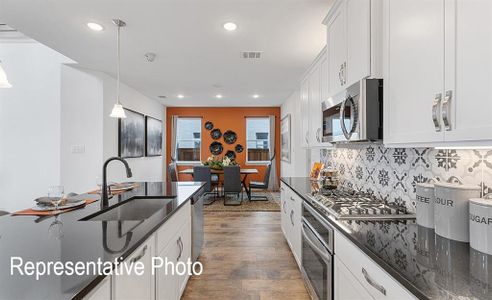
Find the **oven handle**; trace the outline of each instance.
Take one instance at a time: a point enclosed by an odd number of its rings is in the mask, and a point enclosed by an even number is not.
[[[305,240],[313,250],[315,252],[326,262],[329,263],[331,262],[331,257],[330,253],[326,250],[324,251],[317,245],[315,244],[320,243],[319,241],[314,242],[311,236],[313,236],[313,238],[317,240],[317,238],[313,235],[307,232],[305,228],[307,228],[305,224],[301,224],[303,225],[301,229],[302,230],[302,234],[305,239]],[[322,245],[320,246],[324,248]],[[308,230],[310,230],[309,227]]]

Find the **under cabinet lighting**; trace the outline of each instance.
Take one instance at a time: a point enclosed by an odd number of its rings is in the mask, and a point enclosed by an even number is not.
[[[447,147],[435,147],[436,150],[446,150],[450,149],[457,150],[488,150],[492,149],[492,146],[449,146]]]

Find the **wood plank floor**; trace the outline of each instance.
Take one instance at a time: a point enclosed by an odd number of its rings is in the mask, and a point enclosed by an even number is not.
[[[199,260],[203,263],[204,271],[201,276],[191,276],[182,299],[212,299],[216,300],[229,299],[280,299],[299,300],[310,299],[306,290],[298,267],[286,241],[283,236],[280,225],[280,213],[276,212],[205,212],[205,243]]]

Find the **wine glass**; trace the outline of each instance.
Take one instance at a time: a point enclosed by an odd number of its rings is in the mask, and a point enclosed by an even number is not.
[[[98,187],[98,193],[101,194],[102,190],[102,177],[101,175],[97,175],[96,178],[96,183]]]
[[[55,207],[55,212],[58,212],[58,208],[60,203],[61,203],[65,196],[64,193],[64,187],[60,185],[56,185],[58,186],[50,186],[48,189],[48,196],[51,202]]]

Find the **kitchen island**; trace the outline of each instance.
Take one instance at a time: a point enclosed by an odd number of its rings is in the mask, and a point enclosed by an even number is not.
[[[374,298],[401,299],[413,298],[426,299],[492,299],[492,256],[474,250],[466,243],[450,240],[435,234],[434,230],[417,225],[415,220],[338,220],[320,207],[312,204],[307,196],[317,189],[317,182],[304,177],[297,178],[280,178],[283,184],[303,201],[308,202],[318,211],[335,230],[334,245],[334,290],[335,299],[347,299],[341,293],[353,291],[360,287],[360,295],[364,295],[368,299]]]
[[[102,212],[109,211],[113,206],[124,202],[154,199],[161,201],[166,198],[165,205],[145,220],[117,219],[105,220],[87,219],[88,216],[100,214],[101,210],[99,202],[92,203],[83,208],[40,221],[34,216],[3,216],[0,220],[0,299],[81,299],[90,294],[106,276],[100,275],[66,275],[45,274],[36,279],[36,276],[21,275],[16,270],[11,275],[11,257],[19,257],[25,262],[60,262],[64,264],[68,262],[114,262],[116,258],[123,262],[128,258],[134,259],[135,252],[145,254],[154,253],[159,246],[167,236],[172,237],[180,228],[164,228],[169,220],[173,221],[173,216],[191,218],[190,200],[199,194],[203,185],[199,182],[176,182],[172,183],[152,182],[141,182],[136,188],[110,199],[108,208]],[[157,242],[153,240],[155,232],[161,238]],[[149,243],[149,248],[145,246],[141,250],[143,243]]]

